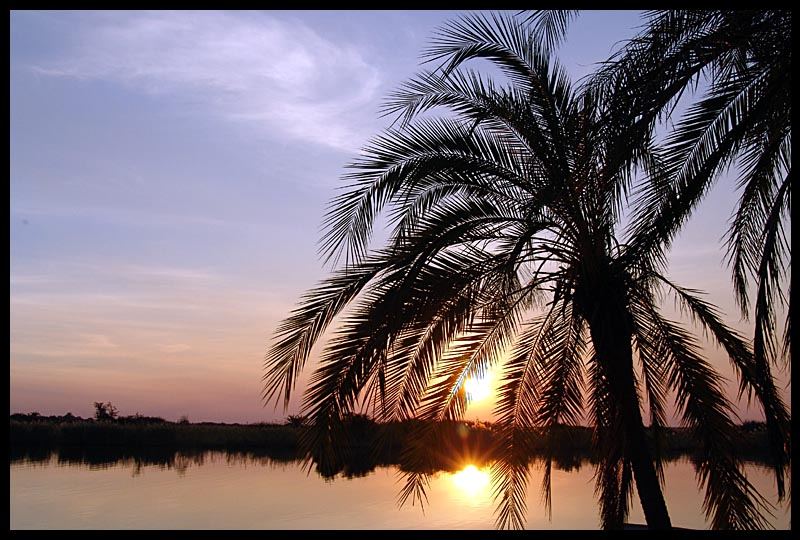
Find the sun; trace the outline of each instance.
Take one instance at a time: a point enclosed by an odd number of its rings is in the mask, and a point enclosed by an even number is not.
[[[467,395],[467,398],[470,403],[481,401],[490,396],[491,392],[491,387],[488,375],[483,377],[471,377],[466,380],[464,384],[464,388]]]

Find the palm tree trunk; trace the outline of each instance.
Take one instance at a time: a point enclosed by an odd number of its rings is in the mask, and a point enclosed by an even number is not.
[[[588,318],[593,344],[599,360],[608,370],[611,390],[622,414],[625,427],[625,453],[631,464],[637,491],[649,529],[671,529],[671,522],[649,447],[642,419],[633,368],[631,340],[632,328],[629,312],[619,302],[619,297],[614,298],[614,286],[604,289],[603,299],[597,303]]]
[[[617,365],[612,367],[611,372],[615,374],[612,388],[623,412],[626,438],[624,451],[631,462],[637,491],[648,526],[652,529],[671,529],[671,522],[648,444],[633,380],[633,369],[629,344],[628,355],[621,351],[612,363]]]

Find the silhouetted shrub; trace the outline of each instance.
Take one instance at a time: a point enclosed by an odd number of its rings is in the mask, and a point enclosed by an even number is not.
[[[111,402],[104,403],[102,402],[94,402],[95,412],[95,419],[99,421],[112,421],[116,419],[118,415],[118,411],[116,407],[111,404]]]

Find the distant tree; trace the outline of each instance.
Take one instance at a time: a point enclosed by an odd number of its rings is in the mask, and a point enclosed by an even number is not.
[[[187,415],[183,415],[179,418],[178,423],[181,424],[190,424],[189,419]]]
[[[118,409],[110,402],[105,403],[101,402],[94,402],[95,412],[95,419],[99,421],[111,421],[115,420],[118,416]]]

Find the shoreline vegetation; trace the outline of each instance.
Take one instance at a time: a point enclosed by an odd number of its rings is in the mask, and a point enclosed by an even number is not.
[[[34,413],[10,415],[10,458],[12,463],[19,460],[46,461],[55,453],[59,462],[101,465],[132,460],[138,465],[157,464],[170,466],[186,457],[197,457],[208,451],[220,451],[252,458],[265,458],[285,462],[304,459],[302,436],[307,428],[302,417],[290,416],[285,423],[228,424],[207,422],[191,423],[185,418],[177,422],[139,415],[98,420],[71,416],[43,416]],[[364,415],[352,415],[346,422],[349,444],[339,462],[322,464],[314,459],[315,469],[322,477],[332,478],[338,474],[348,477],[367,475],[378,466],[396,465],[401,469],[419,472],[456,471],[469,462],[481,466],[496,459],[497,425],[476,421],[440,422],[429,426],[431,451],[423,464],[411,457],[409,449],[423,421],[416,420],[379,424]],[[564,427],[558,430],[553,464],[560,470],[569,470],[586,462],[596,463],[597,457],[592,448],[592,427]],[[659,438],[658,451],[665,461],[683,458],[699,461],[701,448],[686,428],[668,428],[658,435],[649,430],[650,443],[656,450],[655,437]],[[741,459],[766,466],[770,464],[768,436],[764,424],[759,422],[746,422],[740,426],[737,447]],[[545,443],[532,430],[530,461],[546,458]]]

